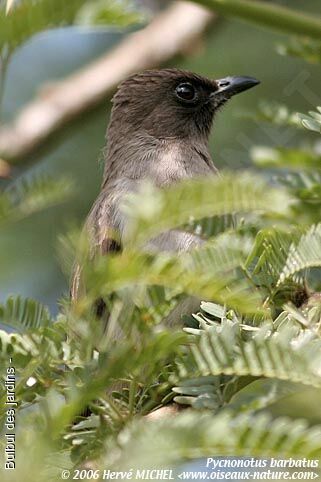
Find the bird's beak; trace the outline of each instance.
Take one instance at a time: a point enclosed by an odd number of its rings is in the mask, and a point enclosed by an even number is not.
[[[238,77],[237,76],[233,77],[228,77],[216,80],[215,82],[218,88],[212,94],[212,96],[222,93],[227,94],[229,97],[249,89],[259,84],[261,82],[256,79],[251,77],[242,76]]]

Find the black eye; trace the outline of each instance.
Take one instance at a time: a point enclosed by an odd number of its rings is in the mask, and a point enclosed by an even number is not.
[[[179,98],[185,101],[190,102],[194,101],[196,98],[196,91],[193,85],[189,83],[182,83],[177,86],[175,91],[178,98]]]

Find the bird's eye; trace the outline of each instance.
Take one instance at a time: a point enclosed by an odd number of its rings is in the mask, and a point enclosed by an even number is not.
[[[196,97],[196,93],[195,89],[192,84],[188,83],[182,83],[177,86],[175,91],[178,98],[182,100],[187,102],[191,102],[195,101]]]

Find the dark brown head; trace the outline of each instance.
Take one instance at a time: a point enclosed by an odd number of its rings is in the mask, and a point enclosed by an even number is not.
[[[127,133],[141,131],[159,139],[164,138],[180,138],[198,136],[208,136],[215,112],[231,97],[260,83],[256,79],[249,77],[228,77],[217,80],[211,80],[190,72],[174,69],[164,69],[144,72],[133,76],[121,83],[117,92],[113,99],[113,107],[109,133],[115,132],[118,136]]]

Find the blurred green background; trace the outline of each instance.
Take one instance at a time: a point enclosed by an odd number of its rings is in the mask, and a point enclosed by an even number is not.
[[[265,99],[274,100],[286,104],[295,111],[306,112],[321,103],[318,94],[320,83],[317,67],[295,58],[283,57],[277,53],[276,46],[287,40],[284,36],[235,20],[220,19],[215,22],[194,54],[173,60],[170,65],[218,78],[228,75],[250,75],[262,80],[259,87],[234,98],[217,118],[211,137],[211,150],[215,163],[219,168],[244,169],[251,164],[248,152],[253,145],[287,146],[300,144],[306,133],[302,133],[302,139],[296,130],[260,124],[243,116],[246,112],[255,111],[260,101]],[[57,299],[68,293],[68,276],[63,272],[57,252],[57,237],[73,227],[81,226],[99,190],[103,166],[102,154],[105,132],[111,106],[109,98],[103,104],[75,121],[56,136],[35,156],[31,156],[27,164],[12,171],[15,179],[43,172],[55,176],[67,175],[74,180],[75,193],[65,204],[36,214],[17,224],[3,229],[0,235],[1,270],[0,275],[0,302],[10,294],[19,294],[33,297],[48,304],[53,314],[57,312]],[[7,74],[0,121],[6,122],[14,118],[23,105],[32,99],[40,85],[62,78],[100,55],[121,40],[127,32],[108,28],[87,28],[73,27],[49,31],[36,36],[16,51],[11,60]],[[291,0],[278,3],[310,12],[320,12],[320,0]],[[11,181],[0,182],[5,185]]]

